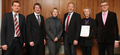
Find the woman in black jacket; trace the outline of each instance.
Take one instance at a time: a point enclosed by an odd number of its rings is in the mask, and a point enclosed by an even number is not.
[[[95,36],[97,32],[97,26],[95,20],[90,17],[91,13],[91,9],[89,8],[85,8],[83,11],[83,13],[85,17],[85,18],[82,19],[81,28],[84,24],[84,26],[89,26],[90,27],[89,34],[88,36],[80,36],[79,44],[80,44],[82,51],[83,55],[91,55],[92,46],[94,46],[93,39],[94,35]]]

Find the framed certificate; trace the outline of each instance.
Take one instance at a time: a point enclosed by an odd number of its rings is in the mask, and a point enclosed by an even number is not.
[[[80,36],[89,36],[90,30],[90,26],[88,25],[82,25],[81,27]]]

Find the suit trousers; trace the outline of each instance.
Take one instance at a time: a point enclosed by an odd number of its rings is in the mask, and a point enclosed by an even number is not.
[[[13,41],[11,45],[8,49],[4,51],[4,55],[21,55],[22,53],[22,48],[20,42],[20,38],[19,37],[15,37],[17,38],[13,39]]]
[[[107,55],[114,55],[114,43],[105,43],[107,42],[100,43],[98,42],[99,55],[105,55],[105,49],[107,51]]]
[[[58,55],[59,53],[60,46],[61,42],[61,39],[60,39],[56,42],[53,41],[48,39],[47,42],[48,40],[48,46],[50,55]]]
[[[69,43],[68,39],[69,37],[67,33],[65,33],[64,40],[64,45],[65,55],[77,55],[76,52],[76,47],[77,46],[73,45],[73,43]]]
[[[30,54],[33,55],[43,55],[43,49],[44,45],[40,43],[38,45],[30,46]]]

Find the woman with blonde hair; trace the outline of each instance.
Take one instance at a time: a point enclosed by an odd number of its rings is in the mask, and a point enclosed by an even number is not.
[[[47,38],[46,36],[48,45],[50,55],[58,55],[59,54],[59,50],[61,42],[61,38],[63,30],[62,27],[62,23],[61,19],[58,18],[59,12],[57,8],[53,8],[51,12],[50,11],[51,17],[46,19],[46,24]]]
[[[90,17],[91,13],[91,9],[87,7],[87,9],[86,7],[83,11],[83,15],[84,13],[85,18],[82,19],[82,21],[81,25],[82,23],[81,27],[84,26],[90,27],[89,28],[89,35],[87,36],[80,36],[79,43],[81,47],[83,55],[91,55],[92,46],[94,45],[93,41],[93,37],[96,35],[97,31],[97,26],[95,20]],[[82,33],[82,32],[81,31],[81,33]]]

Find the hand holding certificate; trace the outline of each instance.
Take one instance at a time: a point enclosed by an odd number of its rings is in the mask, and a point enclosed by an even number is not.
[[[90,26],[88,25],[82,25],[81,27],[81,31],[80,36],[83,37],[89,37],[90,30]]]

